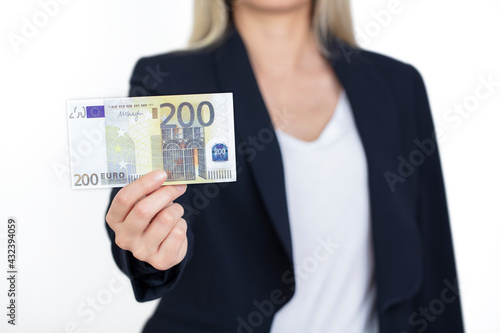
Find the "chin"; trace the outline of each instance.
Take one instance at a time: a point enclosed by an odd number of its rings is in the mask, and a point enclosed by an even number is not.
[[[312,0],[233,0],[233,4],[236,6],[239,5],[243,5],[255,9],[265,11],[287,11],[295,9],[301,7],[310,5],[312,2]]]

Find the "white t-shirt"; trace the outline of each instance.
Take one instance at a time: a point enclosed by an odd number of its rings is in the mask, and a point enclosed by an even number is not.
[[[373,265],[367,168],[365,156],[346,94],[343,90],[334,113],[319,138],[312,142],[304,142],[277,129],[277,136],[282,153],[292,242],[296,287],[294,297],[274,316],[271,333],[329,333],[377,333],[378,329],[375,307],[375,290]]]

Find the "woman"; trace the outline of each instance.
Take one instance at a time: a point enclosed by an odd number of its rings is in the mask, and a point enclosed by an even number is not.
[[[144,328],[144,332],[457,332],[463,331],[456,273],[441,169],[426,92],[420,74],[412,67],[384,56],[361,50],[354,45],[348,0],[254,0],[214,1],[198,0],[196,6],[191,50],[144,58],[137,63],[131,81],[131,95],[153,95],[233,92],[238,169],[238,179],[236,183],[183,186],[161,186],[165,179],[164,171],[156,171],[121,189],[113,190],[107,219],[114,257],[118,265],[130,278],[138,302],[162,298],[156,311]]]

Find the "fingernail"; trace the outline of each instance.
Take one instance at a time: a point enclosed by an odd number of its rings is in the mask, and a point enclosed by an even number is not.
[[[166,178],[166,174],[165,171],[161,170],[159,170],[155,173],[154,178],[155,181],[160,181],[165,179]]]
[[[187,186],[185,184],[181,184],[179,185],[175,185],[175,186],[180,192],[184,192],[186,190]]]

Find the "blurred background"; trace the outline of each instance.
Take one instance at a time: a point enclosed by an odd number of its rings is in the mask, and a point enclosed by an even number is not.
[[[157,302],[135,303],[129,282],[120,272],[113,261],[104,227],[104,217],[110,190],[71,190],[65,100],[126,96],[132,68],[139,57],[166,52],[186,46],[192,22],[192,1],[164,0],[121,1],[115,0],[42,0],[4,1],[0,5],[1,47],[0,182],[0,277],[7,274],[7,219],[12,216],[18,220],[18,291],[17,326],[7,325],[7,279],[0,278],[0,332],[84,332],[139,332],[144,322],[154,309]],[[498,264],[500,257],[500,148],[500,46],[498,42],[500,2],[493,0],[352,0],[356,36],[361,47],[388,55],[412,64],[419,69],[425,80],[439,137],[467,332],[500,332],[500,268]],[[478,99],[477,88],[490,93]]]

